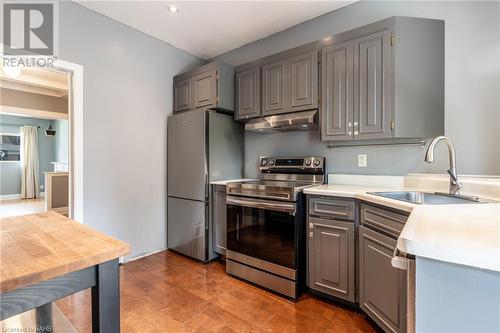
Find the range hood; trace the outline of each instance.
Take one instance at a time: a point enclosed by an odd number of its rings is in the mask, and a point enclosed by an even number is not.
[[[250,120],[245,124],[245,130],[249,131],[264,132],[268,132],[301,131],[314,130],[318,129],[318,110],[312,110],[308,111],[302,111],[285,114],[269,116]]]

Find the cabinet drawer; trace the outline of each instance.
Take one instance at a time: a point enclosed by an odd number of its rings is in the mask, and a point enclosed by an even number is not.
[[[309,200],[309,214],[312,215],[326,217],[331,217],[344,219],[351,220],[355,220],[355,203],[353,200],[345,199],[330,198],[318,197],[311,197]]]
[[[362,203],[361,208],[361,224],[373,227],[391,235],[398,237],[403,228],[408,216],[383,209],[368,205]]]

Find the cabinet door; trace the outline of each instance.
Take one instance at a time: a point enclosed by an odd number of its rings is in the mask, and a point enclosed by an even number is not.
[[[194,102],[194,107],[198,108],[210,106],[216,106],[217,100],[217,75],[216,71],[209,71],[209,72],[198,75],[193,78]]]
[[[279,61],[262,67],[263,101],[263,115],[270,115],[282,113],[287,111],[288,90],[286,82],[288,81],[287,68],[287,61]]]
[[[391,122],[392,87],[391,66],[391,53],[392,51],[390,43],[391,33],[388,29],[381,32],[367,36],[354,40],[354,139],[372,139],[392,137]]]
[[[225,185],[223,190],[215,189],[213,196],[213,234],[214,242],[213,251],[220,254],[225,255],[226,247],[226,218],[227,214],[226,207],[226,198]]]
[[[406,276],[405,272],[391,266],[391,260],[396,244],[396,240],[380,234],[360,225],[359,244],[359,272],[360,306],[368,316],[374,320],[387,332],[406,332]]]
[[[354,281],[355,283],[354,268],[354,223],[326,220],[315,218],[309,218],[309,287],[327,294],[353,302],[355,301]]]
[[[353,140],[353,42],[342,43],[322,49],[322,83],[321,124],[321,136],[322,140]]]
[[[244,119],[258,117],[260,116],[260,68],[256,67],[248,70],[236,73],[236,108],[235,119]]]
[[[290,80],[291,94],[290,111],[296,111],[314,109],[318,107],[318,51],[308,53],[289,59],[290,73]]]
[[[189,110],[192,108],[191,87],[191,79],[185,79],[174,83],[174,112],[177,112]]]

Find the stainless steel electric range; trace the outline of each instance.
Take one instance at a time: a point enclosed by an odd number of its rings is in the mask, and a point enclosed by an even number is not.
[[[260,180],[229,183],[227,187],[227,236],[226,269],[228,273],[292,298],[298,298],[305,285],[306,263],[306,228],[305,224],[306,204],[302,190],[306,187],[324,183],[325,179],[325,159],[321,157],[287,158],[278,158],[260,157]]]

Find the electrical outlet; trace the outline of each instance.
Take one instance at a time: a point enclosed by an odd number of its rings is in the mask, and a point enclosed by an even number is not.
[[[358,154],[358,167],[367,167],[367,155],[365,154]]]

